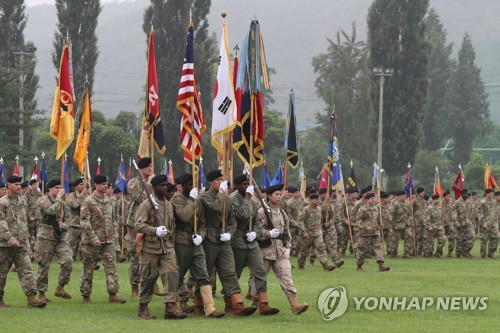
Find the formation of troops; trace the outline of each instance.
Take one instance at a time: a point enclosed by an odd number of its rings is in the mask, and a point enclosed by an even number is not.
[[[235,176],[230,186],[219,169],[207,173],[208,189],[201,191],[194,187],[192,174],[183,174],[170,184],[166,175],[154,175],[150,157],[138,161],[138,177],[130,179],[123,194],[104,174],[93,177],[93,190],[86,189],[83,179],[74,180],[71,193],[65,193],[58,178],[45,183],[45,194],[41,193],[38,181],[23,182],[20,177],[10,176],[5,184],[0,185],[0,307],[8,307],[3,298],[9,270],[16,270],[29,307],[41,308],[47,306],[49,286],[56,285],[53,296],[64,299],[73,298],[64,288],[70,281],[74,260],[80,256],[83,266],[79,284],[83,303],[92,304],[93,274],[102,264],[110,303],[126,303],[125,299],[118,296],[120,284],[116,269],[117,262],[128,260],[128,280],[133,298],[138,300],[137,315],[144,319],[156,319],[147,306],[154,295],[162,296],[165,304],[164,319],[184,319],[190,314],[218,319],[229,313],[238,316],[247,316],[257,312],[261,315],[276,315],[280,310],[271,306],[267,292],[269,271],[272,270],[290,304],[291,312],[296,316],[308,310],[308,304],[299,302],[293,280],[290,258],[296,255],[299,270],[305,269],[307,260],[313,265],[317,258],[326,272],[340,268],[347,251],[356,256],[356,271],[363,271],[363,265],[374,257],[381,272],[390,271],[383,257],[398,258],[399,242],[403,240],[402,258],[409,259],[418,256],[472,258],[471,251],[478,233],[481,240],[480,257],[494,259],[498,248],[500,207],[500,192],[486,190],[482,199],[474,192],[463,189],[459,200],[452,200],[449,190],[440,195],[426,196],[424,188],[418,188],[415,195],[409,199],[404,191],[388,193],[374,191],[370,186],[361,190],[350,188],[343,193],[309,187],[303,199],[297,187],[276,185],[260,190],[250,183],[249,174]],[[216,309],[213,300],[219,279],[225,304],[223,311]],[[245,266],[250,272],[247,295],[243,296],[239,281]],[[53,258],[59,265],[58,283],[48,281],[48,274]],[[253,301],[247,308],[243,302],[244,297]],[[194,306],[187,305],[190,298],[194,298]],[[32,262],[36,263],[37,271],[33,271]]]

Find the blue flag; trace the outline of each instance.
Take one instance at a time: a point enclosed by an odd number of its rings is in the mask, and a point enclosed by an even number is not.
[[[125,191],[126,186],[127,182],[125,172],[124,164],[124,160],[122,159],[121,158],[119,170],[117,176],[115,183],[115,187],[119,188],[122,193],[126,192]]]
[[[275,185],[282,184],[284,183],[283,176],[283,170],[282,166],[281,161],[280,161],[277,172],[276,173],[272,181],[271,180],[271,185]]]
[[[199,171],[198,184],[198,188],[201,189],[205,188],[205,179],[203,163],[204,162],[200,161],[199,166]]]
[[[269,186],[271,186],[271,182],[267,168],[267,164],[265,161],[264,163],[262,177],[261,184],[261,188],[264,189]]]
[[[1,183],[5,184],[4,168],[3,162],[1,165],[0,163],[0,179]]]
[[[331,118],[330,141],[328,149],[328,153],[327,162],[331,179],[330,185],[333,190],[337,189],[341,183],[340,166],[339,152],[337,144],[337,138],[336,117],[335,112],[333,112]]]
[[[48,182],[48,178],[47,173],[45,159],[42,159],[41,166],[40,177],[40,181],[46,183]]]
[[[412,165],[408,164],[407,171],[407,176],[405,184],[405,188],[406,196],[407,198],[416,194],[413,184],[413,180],[411,172],[411,166]]]
[[[65,193],[70,193],[71,189],[70,188],[70,177],[68,168],[67,164],[67,160],[65,160],[64,163],[64,180],[63,185]]]

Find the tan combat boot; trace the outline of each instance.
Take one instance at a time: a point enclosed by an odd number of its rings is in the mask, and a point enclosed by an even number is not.
[[[267,294],[266,292],[262,292],[258,294],[258,311],[259,315],[269,316],[270,315],[274,315],[278,313],[279,313],[279,309],[275,308],[272,308],[268,306],[268,301]]]
[[[28,299],[27,304],[28,308],[41,308],[45,307],[47,303],[42,300],[39,298],[37,298],[34,294],[29,296],[28,295]]]
[[[138,315],[141,319],[152,320],[150,319],[155,319],[157,318],[149,313],[148,304],[146,303],[139,303],[138,310]]]
[[[58,284],[58,285],[55,291],[55,296],[58,297],[65,299],[70,299],[72,298],[70,294],[69,294],[64,290],[64,286],[62,284]]]
[[[248,316],[252,314],[256,311],[256,308],[252,307],[244,307],[243,304],[242,297],[240,293],[236,293],[232,295],[231,294],[230,299],[232,307],[232,313],[237,316]]]
[[[45,296],[45,292],[39,292],[39,294],[38,298],[41,302],[48,303],[52,301]]]
[[[164,320],[165,319],[183,319],[187,317],[187,314],[183,312],[178,312],[177,305],[175,302],[170,302],[165,304]]]
[[[390,267],[385,266],[383,261],[379,261],[378,263],[379,267],[379,271],[382,272],[391,270],[390,269]]]
[[[334,260],[334,264],[336,268],[340,267],[344,264],[344,260],[338,259],[339,260]]]
[[[434,257],[442,259],[440,258],[443,258],[442,253],[443,252],[437,251],[434,253]]]
[[[408,259],[412,259],[412,257],[409,251],[405,251],[403,257],[401,258]]]
[[[139,293],[139,288],[137,284],[131,284],[131,297],[135,299],[138,299]]]
[[[207,317],[214,318],[220,318],[224,316],[226,312],[222,311],[216,310],[212,294],[212,289],[210,285],[205,285],[200,287],[200,291],[201,295],[202,303],[204,306],[204,312]],[[203,311],[203,306],[201,308]]]
[[[323,271],[332,271],[337,267],[335,266],[331,266],[327,264],[329,263],[325,263],[324,265],[323,263]]]
[[[289,295],[288,298],[290,305],[292,314],[297,315],[299,315],[304,312],[307,311],[308,307],[308,305],[307,303],[303,303],[299,304],[297,301],[297,299],[296,295]]]
[[[361,272],[365,271],[364,270],[362,267],[362,264],[357,264],[357,266],[356,271]]]
[[[3,297],[0,297],[0,308],[5,307],[3,308],[8,307],[10,306],[4,302]]]
[[[110,303],[117,303],[121,304],[126,303],[126,300],[119,297],[115,294],[109,294],[109,298],[108,299]]]
[[[90,296],[83,296],[83,304],[91,304],[91,301]]]

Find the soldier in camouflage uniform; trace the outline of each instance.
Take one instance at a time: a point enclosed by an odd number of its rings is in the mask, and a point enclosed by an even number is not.
[[[381,207],[382,221],[381,238],[386,247],[387,254],[389,255],[387,245],[387,240],[391,238],[392,236],[390,209],[390,198],[389,194],[385,192],[381,192],[380,195]]]
[[[442,216],[443,209],[440,205],[440,197],[437,193],[431,196],[433,202],[426,208],[425,213],[424,227],[427,234],[425,238],[426,242],[424,248],[424,256],[429,257],[433,255],[434,239],[437,239],[437,246],[435,251],[434,256],[438,258],[443,258],[443,248],[445,244],[446,240],[443,223]]]
[[[71,296],[64,290],[64,286],[69,283],[73,262],[72,258],[73,254],[70,246],[68,242],[64,240],[64,231],[68,230],[68,225],[64,220],[64,216],[59,215],[65,212],[64,191],[61,187],[59,179],[53,179],[47,183],[48,194],[43,196],[36,202],[39,210],[39,221],[40,221],[35,248],[34,261],[38,264],[38,268],[36,281],[41,300],[47,301],[45,294],[48,288],[48,273],[52,259],[55,255],[57,263],[61,266],[58,279],[58,285],[55,291],[55,296],[70,300]]]
[[[108,188],[106,192],[106,195],[111,203],[113,207],[114,222],[113,222],[115,230],[115,240],[114,242],[115,246],[115,250],[116,260],[119,264],[127,260],[122,254],[120,244],[118,239],[120,232],[119,230],[121,225],[120,221],[121,221],[120,209],[121,201],[121,192],[119,188],[116,188],[116,194],[112,182],[108,183]]]
[[[75,190],[66,196],[66,205],[68,209],[68,215],[69,217],[67,221],[69,228],[65,235],[65,239],[69,244],[72,250],[73,256],[73,260],[75,260],[79,247],[81,241],[81,237],[80,210],[82,204],[87,195],[85,191],[83,180],[84,179],[80,178],[74,181]]]
[[[309,205],[302,209],[299,215],[297,226],[303,238],[302,248],[300,250],[298,259],[299,269],[304,269],[305,261],[311,249],[315,249],[319,260],[323,266],[323,271],[331,271],[335,269],[335,266],[328,265],[328,259],[325,244],[323,240],[323,229],[321,220],[322,216],[321,209],[319,206],[319,196],[316,192],[309,195]]]
[[[443,193],[442,212],[442,217],[445,233],[448,240],[448,252],[447,257],[454,257],[453,253],[456,243],[456,233],[455,222],[452,217],[453,207],[453,203],[451,200],[451,195],[448,189]]]
[[[352,248],[352,244],[349,243],[351,239],[351,234],[352,230],[350,231],[351,226],[347,224],[348,220],[348,215],[351,220],[351,213],[353,208],[355,204],[358,199],[359,194],[357,188],[350,188],[346,190],[346,198],[341,202],[341,206],[340,210],[343,215],[342,223],[343,229],[342,233],[340,237],[340,244],[339,249],[341,257],[342,255],[344,257],[349,244],[350,251],[351,253],[355,253]]]
[[[93,275],[97,261],[101,258],[103,263],[106,276],[106,285],[110,303],[125,303],[126,301],[116,295],[119,290],[119,283],[116,271],[116,258],[114,248],[115,233],[114,224],[114,212],[108,197],[105,194],[108,186],[107,181],[107,177],[103,175],[96,175],[93,180],[95,185],[95,189],[93,193],[86,198],[82,204],[80,212],[80,219],[82,228],[81,255],[83,263],[83,267],[80,285],[80,291],[83,298],[83,304],[91,304],[90,296],[92,291]]]
[[[397,199],[390,208],[391,236],[387,241],[388,252],[391,258],[397,258],[398,248],[400,239],[404,239],[404,253],[403,258],[411,258],[412,248],[412,232],[410,224],[410,217],[411,213],[409,204],[406,203],[406,195],[405,191],[400,191],[396,193]]]
[[[7,194],[0,199],[0,307],[8,307],[3,299],[7,276],[10,267],[15,264],[20,283],[24,293],[28,299],[28,307],[35,307],[42,308],[47,304],[36,297],[37,289],[33,274],[30,257],[29,232],[28,234],[27,216],[24,204],[20,197],[21,187],[21,177],[10,176],[7,180],[9,188]]]
[[[457,238],[456,257],[471,258],[473,257],[470,253],[474,244],[475,237],[474,228],[472,223],[471,216],[472,205],[471,205],[465,201],[468,199],[469,194],[467,189],[462,189],[460,192],[462,197],[455,201],[453,208],[452,218],[457,226]]]
[[[1,198],[7,194],[7,187],[5,183],[0,182],[0,198]]]
[[[424,231],[424,223],[426,216],[425,211],[428,205],[424,198],[425,194],[423,186],[416,189],[417,194],[412,202],[413,215],[415,226],[414,230],[416,239],[416,255],[422,255],[424,251],[424,245],[426,241],[426,236],[428,235]]]
[[[129,268],[128,266],[129,281],[131,285],[132,293],[132,297],[137,298],[138,296],[138,289],[140,278],[139,262],[136,250],[136,237],[137,233],[135,229],[135,215],[139,205],[147,199],[146,193],[143,188],[143,185],[138,175],[137,177],[133,178],[127,183],[126,190],[130,197],[130,203],[127,220],[127,228],[126,243],[129,256]],[[146,157],[139,160],[137,164],[138,167],[141,171],[146,179],[151,178],[153,170],[150,157]]]
[[[375,193],[369,193],[365,196],[366,204],[359,209],[356,215],[356,222],[354,226],[358,235],[356,246],[356,262],[357,266],[356,271],[363,271],[364,260],[370,253],[370,248],[373,248],[379,268],[381,272],[390,270],[390,267],[386,267],[384,264],[384,259],[382,251],[382,244],[380,236],[380,226],[378,217],[379,213],[375,203]]]
[[[30,188],[28,192],[27,192],[25,196],[27,200],[27,205],[28,223],[28,227],[30,238],[30,246],[32,251],[34,251],[34,247],[36,239],[37,226],[38,222],[36,219],[36,212],[37,208],[36,203],[37,201],[42,195],[38,188],[38,182],[35,178],[29,181]]]
[[[297,225],[296,227],[298,217],[302,206],[302,199],[299,192],[298,188],[293,186],[289,186],[287,190],[291,193],[291,197],[288,201],[284,209],[289,219],[290,226],[291,242],[291,249],[292,255],[298,255],[299,247],[299,242],[300,240],[298,236]]]
[[[336,209],[327,193],[326,188],[319,189],[319,198],[321,210],[321,218],[323,230],[323,238],[326,248],[328,254],[332,259],[334,263],[335,267],[339,267],[343,265],[344,261],[340,257],[338,250],[337,233],[335,226],[338,220],[338,206]]]
[[[480,227],[483,223],[484,218],[481,207],[481,203],[478,199],[477,196],[477,192],[472,191],[469,196],[468,200],[467,201],[471,207],[471,220],[473,227],[475,235],[477,235]]]
[[[495,253],[498,245],[499,229],[498,219],[500,211],[497,206],[499,206],[498,201],[500,201],[500,192],[493,193],[493,189],[487,189],[485,192],[485,198],[481,202],[481,210],[484,218],[480,227],[481,243],[480,252],[481,258],[485,258],[487,254],[489,258],[495,259]],[[493,197],[495,194],[495,201]]]

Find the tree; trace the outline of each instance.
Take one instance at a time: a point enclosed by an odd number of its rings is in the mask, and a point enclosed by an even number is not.
[[[91,93],[94,81],[95,67],[98,57],[96,29],[99,15],[102,9],[99,0],[56,0],[56,7],[58,19],[57,30],[54,35],[52,58],[56,70],[59,71],[62,50],[64,37],[69,36],[71,41],[72,49],[73,79],[75,96],[79,96],[84,90],[86,76],[88,76],[89,86]]]
[[[429,1],[425,0],[418,1],[406,0],[375,0],[370,7],[367,20],[368,26],[369,64],[371,68],[381,67],[394,69],[393,76],[387,79],[384,88],[383,160],[383,166],[390,178],[405,172],[408,161],[413,162],[422,141],[422,123],[428,104],[428,61],[430,49],[429,43],[425,38],[425,27],[424,18],[427,12]],[[378,118],[378,85],[378,81],[374,76],[373,81],[373,104]]]
[[[478,190],[483,189],[484,185],[484,168],[486,163],[482,156],[478,153],[472,153],[469,163],[464,166],[464,171],[465,185],[471,192],[473,189]]]
[[[447,97],[449,105],[447,116],[448,131],[450,132],[454,142],[453,149],[453,162],[465,164],[469,161],[472,151],[472,141],[477,137],[488,132],[492,126],[490,118],[489,105],[481,76],[480,70],[475,64],[475,53],[470,36],[465,33],[458,55],[458,61],[452,73]]]
[[[122,128],[126,133],[128,133],[134,137],[139,137],[140,133],[140,125],[143,118],[139,119],[137,114],[133,112],[120,111],[116,117],[110,123],[115,126]]]
[[[426,27],[426,36],[431,48],[428,65],[428,73],[430,81],[429,88],[429,107],[424,118],[424,149],[431,150],[436,150],[441,147],[444,138],[446,138],[446,121],[447,101],[446,97],[451,71],[451,62],[450,57],[452,50],[452,44],[446,44],[446,31],[441,23],[439,16],[435,10],[431,8],[425,21]]]
[[[179,174],[184,170],[188,171],[188,166],[183,160],[183,154],[180,149],[179,128],[181,114],[176,105],[187,36],[187,31],[191,10],[194,27],[194,59],[197,80],[201,94],[201,102],[207,124],[211,124],[211,118],[213,87],[217,62],[216,41],[214,36],[210,36],[208,30],[209,25],[207,18],[212,1],[202,0],[185,1],[181,0],[151,0],[151,5],[145,10],[143,28],[146,35],[146,46],[152,24],[155,30],[155,48],[159,88],[160,110],[162,121],[164,137],[167,144],[167,150],[165,155],[172,159],[174,171]],[[216,168],[215,150],[210,147],[210,131],[206,131],[203,137],[203,154],[205,170]]]

